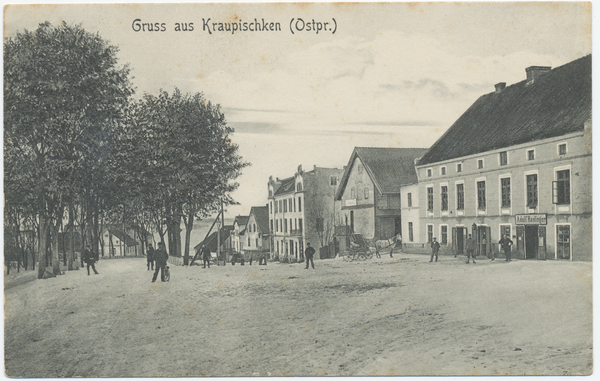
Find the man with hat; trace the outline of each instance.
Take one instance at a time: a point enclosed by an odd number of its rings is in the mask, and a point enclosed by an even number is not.
[[[94,263],[97,259],[96,256],[92,250],[91,252],[91,248],[90,244],[86,244],[86,247],[82,254],[82,258],[87,265],[87,267],[88,277],[90,274],[90,267],[92,268],[95,274],[100,274],[96,271]]]
[[[309,267],[309,261],[312,266],[313,270],[315,268],[314,265],[313,257],[315,253],[315,249],[311,246],[311,244],[307,242],[307,246],[305,250],[306,261],[306,265],[305,269],[308,269]]]
[[[167,265],[168,255],[164,247],[164,243],[162,241],[158,243],[158,248],[155,252],[155,271],[151,282],[155,282],[158,275],[159,269],[161,273],[161,282],[165,282],[164,276],[165,270],[165,266]]]

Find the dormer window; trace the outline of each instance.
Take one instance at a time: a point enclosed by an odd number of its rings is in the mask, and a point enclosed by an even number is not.
[[[499,153],[499,158],[500,166],[504,166],[508,164],[508,155],[507,151],[504,151]]]
[[[296,191],[298,192],[302,191],[302,183],[297,183],[296,187]]]

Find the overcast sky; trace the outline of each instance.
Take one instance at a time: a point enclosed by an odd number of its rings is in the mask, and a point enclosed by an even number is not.
[[[343,168],[355,146],[406,147],[429,147],[479,96],[493,91],[495,83],[505,82],[509,85],[525,79],[525,68],[532,65],[556,67],[591,53],[591,4],[570,2],[563,3],[309,4],[270,4],[84,5],[7,6],[4,10],[4,37],[10,37],[25,29],[34,30],[40,22],[81,24],[86,30],[96,32],[120,48],[120,62],[131,66],[137,98],[146,93],[157,94],[160,89],[171,92],[176,87],[185,92],[203,92],[209,101],[220,104],[229,124],[236,129],[233,139],[240,146],[240,154],[252,164],[239,179],[240,189],[233,195],[242,206],[229,208],[229,215],[248,214],[251,206],[266,204],[268,176],[284,178],[292,175],[300,163],[307,171],[314,166]],[[210,22],[278,22],[282,29],[277,32],[207,32],[203,22],[210,18]],[[290,20],[299,18],[337,25],[335,31],[306,32],[290,31]],[[136,18],[145,23],[165,23],[165,32],[134,32],[132,24]],[[193,23],[194,31],[175,32],[175,23]]]

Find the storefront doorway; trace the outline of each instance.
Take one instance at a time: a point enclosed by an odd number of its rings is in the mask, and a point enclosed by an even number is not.
[[[538,228],[537,224],[532,226],[525,226],[525,259],[533,259],[537,258],[538,250]]]
[[[457,254],[465,254],[464,247],[465,242],[466,228],[464,227],[457,227],[453,228],[453,240],[455,252]]]
[[[557,255],[557,259],[562,259],[571,260],[571,242],[570,225],[556,225],[556,232],[557,242],[556,247]]]

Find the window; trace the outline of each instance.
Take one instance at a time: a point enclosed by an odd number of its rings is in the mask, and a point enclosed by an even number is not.
[[[368,199],[369,197],[369,189],[370,188],[366,187],[364,189],[364,199]]]
[[[255,246],[258,247],[259,246],[257,237],[255,240]]]
[[[293,198],[293,202],[294,212],[296,212],[296,204],[297,206],[296,201],[296,200],[297,199]]]
[[[477,202],[478,210],[486,210],[486,196],[485,181],[478,181],[477,184]]]
[[[433,241],[433,225],[427,225],[427,242],[430,243]]]
[[[533,150],[528,150],[527,153],[527,159],[530,160],[534,160],[535,158],[535,150],[531,149]]]
[[[457,163],[456,166],[456,171],[458,172],[462,172],[462,163]]]
[[[271,201],[269,207],[270,214],[273,214],[273,204]]]
[[[298,192],[302,191],[303,187],[302,188],[302,183],[298,183],[296,187],[296,188]]]
[[[570,170],[562,170],[556,172],[557,181],[553,182],[553,204],[570,204]]]
[[[408,222],[409,238],[409,242],[413,242],[414,238],[413,231],[413,224],[412,222]]]
[[[333,186],[337,186],[337,177],[335,176],[330,176],[330,185]]]
[[[427,169],[427,177],[432,177],[432,169],[428,168],[430,169]]]
[[[478,162],[478,169],[483,169],[484,167],[484,163],[483,159],[479,159]]]
[[[354,187],[352,187],[351,190],[351,197],[349,198],[353,199],[356,199],[356,192]]]
[[[299,232],[301,233],[303,230],[303,221],[302,219],[298,219],[298,224]]]
[[[440,168],[440,173],[442,176],[446,175],[446,167],[444,166]]]
[[[298,197],[298,211],[300,212],[302,211],[301,202],[301,197]]]
[[[565,143],[563,143],[558,145],[558,154],[561,155],[566,155],[567,151],[567,144]]]
[[[273,224],[273,220],[270,220],[270,230],[271,232],[275,231],[273,229],[274,225]]]
[[[282,200],[279,200],[279,211],[282,212],[283,212],[283,205]]]
[[[288,206],[287,200],[283,200],[283,212],[287,212],[288,211],[287,204]]]
[[[448,229],[447,225],[442,225],[441,228],[441,244],[446,245],[447,245],[448,242],[447,237],[447,229]]]
[[[427,210],[429,211],[433,211],[433,187],[428,187],[427,190],[427,206],[428,204]]]
[[[276,201],[274,205],[275,206],[274,211],[276,213],[278,213],[278,202]]]
[[[508,163],[508,155],[507,151],[504,151],[499,153],[499,157],[500,165],[503,166],[507,165]]]
[[[448,209],[448,187],[446,186],[442,186],[441,189],[441,210],[443,211],[447,211]]]
[[[532,208],[536,207],[538,202],[537,185],[537,174],[526,175],[527,191],[527,207]]]
[[[458,184],[456,184],[457,200],[457,210],[464,210],[464,184],[462,183]]]
[[[293,204],[292,199],[291,197],[288,201],[289,205],[289,211],[292,212],[293,210]]]
[[[251,245],[250,241],[250,237],[248,237],[248,247],[252,246]]]
[[[502,178],[501,181],[501,206],[504,208],[509,208],[511,205],[511,195],[510,182],[510,178]]]
[[[268,194],[269,192],[269,197],[272,197],[273,196],[273,192],[270,188],[269,190]]]
[[[407,205],[408,207],[412,207],[412,193],[408,193],[407,196]]]
[[[288,226],[287,219],[284,219],[284,233],[287,233],[288,229]]]

